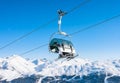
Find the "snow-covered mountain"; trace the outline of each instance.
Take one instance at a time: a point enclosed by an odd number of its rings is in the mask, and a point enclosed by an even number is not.
[[[82,75],[80,76],[91,74],[89,73],[99,72],[103,72],[111,74],[120,75],[120,60],[114,60],[112,61],[108,60],[103,62],[101,61],[92,61],[79,58],[76,58],[70,61],[56,61],[49,63],[51,62],[47,62],[43,64],[41,64],[37,66],[38,68],[36,69],[40,69],[41,67],[41,65],[43,66],[44,64],[44,69],[43,67],[42,71],[38,71],[41,75],[48,76],[55,76],[66,75],[70,76],[71,75]]]
[[[31,80],[32,78],[32,82],[28,81],[28,82],[29,83],[36,83],[37,80],[37,83],[45,83],[47,82],[52,83],[56,83],[59,79],[59,83],[65,82],[64,83],[68,82],[79,83],[79,82],[84,83],[103,83],[103,81],[107,81],[105,82],[107,83],[108,78],[109,80],[114,79],[114,78],[118,80],[110,83],[120,83],[120,59],[111,61],[109,60],[103,62],[101,61],[91,61],[86,59],[76,58],[72,60],[68,61],[59,60],[57,61],[49,61],[45,59],[38,59],[33,61],[29,60],[27,60],[19,56],[15,55],[10,57],[4,58],[0,58],[0,83],[2,82],[6,83],[5,82],[9,81],[17,83],[24,83],[24,79],[25,80]],[[19,80],[19,82],[14,82],[17,81]],[[21,80],[23,81],[20,82],[20,80]],[[118,77],[115,77],[116,76]],[[26,83],[27,81],[25,82]],[[33,82],[34,81],[36,82]]]
[[[21,77],[21,76],[34,74],[36,72],[34,68],[35,66],[35,64],[34,64],[29,61],[28,61],[21,57],[16,55],[13,55],[13,56],[2,59],[0,59],[0,79],[3,80],[9,80],[7,81],[12,80],[13,80],[13,79]]]

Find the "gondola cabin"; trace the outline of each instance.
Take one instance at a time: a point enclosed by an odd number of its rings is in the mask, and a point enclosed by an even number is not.
[[[53,53],[59,53],[59,54],[61,58],[65,57],[74,56],[75,54],[75,50],[71,41],[66,40],[58,38],[54,38],[50,41],[49,46],[49,50]]]

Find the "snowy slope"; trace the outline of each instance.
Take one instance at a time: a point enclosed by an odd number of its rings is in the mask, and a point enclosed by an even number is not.
[[[60,76],[65,75],[70,76],[74,75],[82,77],[82,76],[86,76],[92,73],[97,73],[95,72],[99,73],[110,74],[119,76],[120,74],[120,60],[114,60],[112,61],[108,60],[103,62],[97,61],[92,61],[85,59],[80,58],[76,58],[72,60],[68,61],[64,61],[60,60],[58,61],[54,61],[52,62],[45,59],[38,59],[33,61],[27,60],[19,56],[15,55],[10,57],[4,58],[0,58],[0,80],[5,80],[9,81],[14,79],[26,76],[29,76],[34,74],[38,75],[47,76]]]
[[[34,63],[36,65],[35,70],[38,72],[44,71],[42,70],[47,67],[47,66],[51,64],[51,62],[46,59],[37,59],[31,62]]]
[[[0,59],[0,76],[2,80],[3,80],[7,79],[8,81],[22,76],[25,75],[29,75],[35,73],[35,68],[34,70],[35,65],[32,63],[19,56],[15,55],[13,55],[13,56],[5,58],[6,59]]]
[[[66,61],[62,62],[60,61],[54,62],[46,66],[43,70],[44,71],[39,72],[40,74],[50,76],[54,76],[69,75],[67,76],[74,75],[78,75],[82,76],[85,75],[89,75],[90,73],[99,72],[114,74],[116,75],[120,75],[120,60],[112,61],[107,61],[103,62],[97,61],[91,61],[78,58],[77,58],[75,59],[74,59],[70,61]]]

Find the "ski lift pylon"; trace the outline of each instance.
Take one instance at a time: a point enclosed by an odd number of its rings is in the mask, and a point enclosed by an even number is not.
[[[54,38],[55,35],[62,35],[66,37],[70,37],[67,33],[62,31],[61,28],[61,22],[62,18],[66,13],[64,11],[60,10],[58,10],[59,19],[58,20],[58,32],[52,34],[52,36],[50,38],[49,46],[49,50],[50,52],[59,54],[59,55],[58,59],[63,58],[65,58],[69,60],[79,55],[76,55],[76,52],[74,47],[71,41],[69,40],[68,40],[61,38]]]

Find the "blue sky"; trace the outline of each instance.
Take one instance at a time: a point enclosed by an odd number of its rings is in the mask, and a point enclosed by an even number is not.
[[[56,17],[57,15],[57,10],[60,9],[67,11],[84,1],[85,0],[0,0],[0,47],[4,46],[4,45],[29,32],[43,24]],[[84,58],[93,59],[91,60],[106,59],[115,59],[120,57],[120,17],[117,18],[110,21],[83,32],[73,35],[71,39],[77,51],[80,55],[79,57]],[[62,30],[68,33],[72,33],[86,27],[97,23],[103,20],[119,14],[120,14],[120,0],[91,0],[90,2],[84,5],[80,8],[63,17],[62,24]],[[45,27],[40,29],[41,30],[37,31],[21,40],[13,44],[8,47],[1,50],[0,51],[0,57],[4,57],[9,56],[15,54],[20,54],[33,48],[37,47],[46,43],[49,39],[52,33],[56,32],[57,30],[57,19],[56,21]],[[53,59],[57,58],[57,55],[52,54],[48,52],[48,47],[46,46],[37,50],[22,56],[26,58],[44,58]]]

